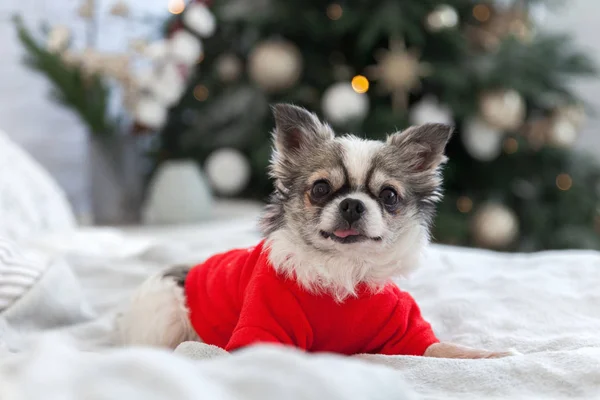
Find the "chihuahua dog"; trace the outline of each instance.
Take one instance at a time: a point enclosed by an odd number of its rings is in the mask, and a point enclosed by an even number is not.
[[[152,277],[143,284],[119,318],[117,328],[121,343],[175,348],[182,341],[195,340],[233,350],[259,343],[287,345],[313,352],[396,354],[454,358],[489,358],[507,356],[509,352],[492,352],[439,342],[411,296],[397,287],[391,279],[409,273],[417,266],[423,248],[427,245],[436,203],[441,199],[441,168],[446,160],[444,149],[452,133],[452,128],[442,124],[425,124],[392,134],[384,141],[366,140],[350,135],[336,137],[332,129],[313,114],[299,107],[281,104],[273,107],[275,121],[274,146],[270,170],[276,189],[259,222],[265,238],[255,247],[228,251],[214,256],[193,267],[176,267]]]

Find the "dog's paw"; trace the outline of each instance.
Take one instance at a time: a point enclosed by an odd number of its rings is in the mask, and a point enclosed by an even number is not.
[[[481,350],[448,343],[438,343],[429,347],[425,353],[425,356],[443,358],[470,359],[484,359],[503,358],[520,354],[516,350],[512,350],[497,352]]]

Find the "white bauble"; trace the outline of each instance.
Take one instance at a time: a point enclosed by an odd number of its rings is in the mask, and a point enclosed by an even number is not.
[[[167,63],[155,70],[154,75],[150,83],[149,88],[158,101],[168,107],[174,105],[180,98],[185,88],[185,82],[179,70],[175,64],[171,63]]]
[[[452,7],[448,5],[440,5],[430,13],[427,17],[426,21],[426,25],[429,30],[433,32],[437,32],[442,30],[456,27],[459,21],[459,17],[457,11]]]
[[[146,45],[143,49],[143,54],[152,60],[157,61],[163,60],[167,57],[168,51],[167,41],[163,40],[157,40],[159,41],[152,42]]]
[[[187,160],[174,160],[162,163],[153,177],[149,185],[148,196],[143,208],[142,216],[144,224],[187,224],[204,221],[210,218],[212,211],[212,195],[209,187],[195,162]]]
[[[327,120],[334,124],[344,124],[353,121],[364,119],[369,110],[369,97],[365,94],[360,94],[354,91],[350,82],[338,82],[329,87],[324,93],[322,99],[322,110]]]
[[[184,25],[202,37],[208,37],[213,35],[216,27],[216,21],[214,16],[205,5],[197,3],[193,3],[186,8],[183,15],[183,21]]]
[[[557,147],[569,148],[573,146],[579,135],[577,127],[567,115],[559,115],[553,118],[549,126],[548,137],[549,143]]]
[[[208,178],[213,188],[219,193],[225,195],[236,195],[246,188],[250,178],[251,170],[248,159],[239,151],[232,148],[222,148],[211,153],[205,161],[204,167]]]
[[[202,53],[203,49],[201,41],[195,36],[186,30],[180,30],[175,32],[168,42],[169,54],[173,59],[187,65],[192,65],[198,62],[199,57]]]
[[[472,157],[480,161],[492,161],[500,155],[502,148],[503,133],[499,130],[491,126],[484,121],[478,118],[469,118],[466,122],[461,136],[464,146]]]
[[[433,96],[427,96],[420,101],[411,108],[409,114],[410,123],[413,125],[421,125],[427,123],[434,123],[453,124],[453,120],[451,111],[447,106],[441,105],[438,102]]]
[[[522,96],[517,92],[513,90],[499,90],[485,93],[481,96],[479,105],[481,117],[489,124],[501,130],[514,130],[518,128],[523,124],[525,116],[525,102]]]
[[[274,92],[286,90],[294,86],[300,78],[303,66],[303,62],[301,54],[297,47],[292,42],[269,40],[259,43],[250,53],[248,59],[248,72],[251,79],[255,83],[262,89],[269,92]]]
[[[472,231],[473,237],[476,243],[484,247],[496,249],[504,248],[511,244],[517,237],[519,230],[519,224],[517,216],[513,211],[501,204],[488,203],[481,206],[474,215],[472,223]]]
[[[47,39],[46,47],[48,51],[55,52],[61,52],[67,48],[71,38],[71,31],[67,26],[59,25],[52,28],[49,33]]]
[[[137,122],[152,129],[158,129],[163,126],[167,119],[167,107],[155,99],[148,97],[144,97],[139,99],[135,107],[135,112],[134,114]]]

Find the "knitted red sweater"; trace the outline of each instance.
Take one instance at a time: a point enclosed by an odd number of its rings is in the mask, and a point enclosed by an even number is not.
[[[184,286],[192,325],[204,342],[232,350],[260,342],[274,343],[294,346],[312,352],[332,352],[344,354],[371,353],[409,355],[422,355],[430,345],[438,342],[429,324],[421,316],[420,310],[412,297],[390,282],[381,292],[374,293],[364,286],[357,288],[358,297],[350,297],[340,303],[328,294],[316,294],[305,290],[293,280],[278,275],[268,260],[268,250],[263,242],[253,248],[234,250],[213,256],[201,264],[191,269]]]

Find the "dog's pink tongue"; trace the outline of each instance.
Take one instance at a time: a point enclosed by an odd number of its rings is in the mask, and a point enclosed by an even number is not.
[[[335,236],[342,238],[347,238],[345,237],[359,235],[359,233],[357,230],[353,229],[350,229],[346,230],[337,230],[333,232]]]

